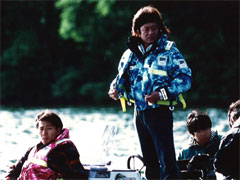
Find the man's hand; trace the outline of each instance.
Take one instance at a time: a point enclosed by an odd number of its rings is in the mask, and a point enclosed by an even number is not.
[[[108,93],[109,97],[115,100],[118,100],[119,99],[118,92],[115,88],[116,87],[111,86]]]
[[[160,100],[159,93],[160,92],[155,91],[153,92],[149,95],[145,95],[145,100],[150,103],[154,104],[155,103],[159,100]]]

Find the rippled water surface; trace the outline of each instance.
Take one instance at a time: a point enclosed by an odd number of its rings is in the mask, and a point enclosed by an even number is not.
[[[65,127],[70,129],[70,136],[80,152],[80,158],[83,164],[102,164],[112,160],[112,166],[116,168],[126,168],[127,159],[130,155],[137,154],[141,154],[141,152],[132,116],[132,110],[128,110],[128,113],[123,113],[117,108],[106,108],[93,107],[89,108],[66,108],[50,109],[57,113],[61,118]],[[0,108],[0,157],[1,161],[0,166],[0,179],[2,179],[9,168],[17,159],[21,158],[28,148],[38,143],[39,141],[38,135],[34,123],[35,116],[45,109],[42,108]],[[188,141],[189,135],[186,128],[186,116],[193,109],[189,109],[185,110],[174,110],[174,136],[176,153],[177,155],[184,144]],[[209,108],[204,108],[203,111],[207,111],[213,122],[213,129],[218,131],[219,134],[223,134],[228,130],[227,115],[227,110],[223,109]]]

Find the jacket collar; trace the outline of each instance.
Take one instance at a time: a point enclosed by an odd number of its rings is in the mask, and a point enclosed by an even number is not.
[[[240,116],[234,123],[232,127],[233,128],[239,128],[240,126]]]
[[[206,144],[208,144],[214,140],[218,135],[217,131],[215,131],[211,130],[211,136],[209,142]],[[190,141],[189,145],[191,146],[196,145],[200,146],[197,142],[193,136],[192,135]]]
[[[143,56],[147,53],[148,53],[152,51],[157,47],[161,49],[164,49],[167,42],[167,34],[162,34],[158,39],[158,40],[149,45],[145,51],[143,44],[143,43],[141,39],[142,38],[136,37],[131,36],[128,40],[127,45],[130,50],[135,54],[136,54],[138,58],[144,57]]]
[[[65,139],[70,137],[69,134],[69,129],[65,128],[64,128],[60,134],[56,137],[57,138],[52,141],[44,145],[41,141],[38,145],[37,143],[37,148],[38,150],[44,147],[49,145],[51,143],[56,142],[60,140]]]

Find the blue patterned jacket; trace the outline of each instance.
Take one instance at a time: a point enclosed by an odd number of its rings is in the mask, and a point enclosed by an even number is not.
[[[163,34],[158,40],[158,41],[152,44],[145,50],[144,49],[142,43],[137,43],[134,45],[130,44],[129,47],[123,54],[118,67],[118,74],[113,84],[118,91],[120,95],[124,97],[129,102],[134,102],[136,106],[137,110],[143,110],[151,108],[159,107],[161,103],[149,104],[145,101],[144,96],[150,94],[155,91],[160,91],[160,89],[164,88],[167,94],[168,99],[167,100],[168,102],[179,101],[178,95],[190,89],[191,85],[191,69],[189,68],[182,55],[177,48],[174,42],[167,40],[167,35]]]

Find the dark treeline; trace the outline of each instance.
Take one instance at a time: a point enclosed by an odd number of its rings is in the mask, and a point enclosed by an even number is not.
[[[189,105],[212,105],[216,106],[229,105],[230,102],[239,98],[239,1],[233,1],[127,1],[105,0],[95,1],[77,0],[35,1],[20,0],[16,1],[1,1],[1,105],[29,106],[50,105],[109,105],[114,103],[107,95],[110,83],[116,74],[119,60],[126,47],[127,38],[131,35],[131,20],[135,12],[142,6],[151,4],[158,8],[162,13],[165,23],[172,32],[168,39],[174,40],[191,68],[193,73],[193,81],[191,90],[184,94]]]

